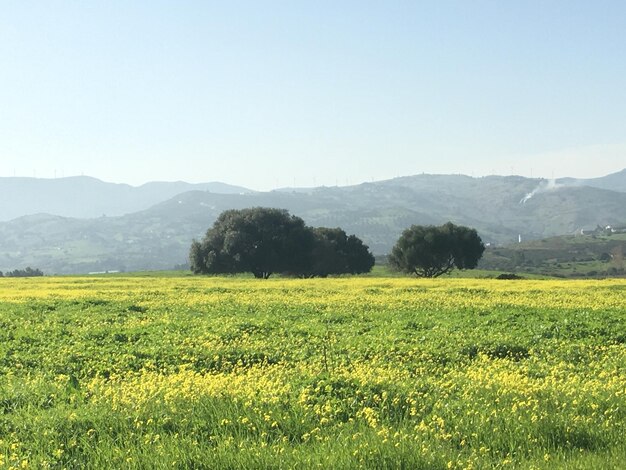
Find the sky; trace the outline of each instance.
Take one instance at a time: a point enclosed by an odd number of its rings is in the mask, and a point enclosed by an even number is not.
[[[108,181],[139,185],[149,181],[227,182],[258,190],[289,186],[343,185],[423,173],[510,174],[538,177],[597,177],[626,168],[626,1],[613,1],[365,1],[114,1],[6,1],[0,2],[0,176],[58,177],[84,174]]]

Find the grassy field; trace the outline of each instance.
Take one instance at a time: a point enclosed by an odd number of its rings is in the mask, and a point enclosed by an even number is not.
[[[170,277],[135,276],[0,279],[0,468],[389,468],[424,469],[477,468],[623,468],[626,457],[626,280],[576,281],[532,280],[361,278],[312,280]]]
[[[566,235],[538,240],[532,240],[503,247],[493,247],[488,249],[478,265],[486,269],[510,271],[521,273],[525,276],[529,274],[537,274],[546,276],[580,278],[626,277],[624,269],[624,254],[626,254],[626,233],[616,233],[614,234]]]

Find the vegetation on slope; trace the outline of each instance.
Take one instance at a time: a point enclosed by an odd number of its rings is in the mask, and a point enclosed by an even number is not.
[[[22,266],[36,266],[48,273],[81,273],[110,270],[168,269],[185,262],[191,240],[200,238],[223,210],[260,206],[286,209],[303,218],[309,226],[341,227],[348,233],[358,235],[376,255],[388,254],[402,231],[411,225],[438,225],[448,221],[475,228],[485,242],[506,245],[517,240],[519,234],[526,240],[573,233],[582,228],[617,224],[626,222],[626,193],[583,186],[557,187],[539,192],[522,204],[526,196],[545,184],[545,180],[516,177],[496,177],[474,178],[458,175],[420,175],[348,187],[318,188],[304,191],[239,194],[219,194],[203,191],[186,192],[146,210],[119,217],[99,217],[92,219],[77,219],[48,215],[32,215],[0,224],[0,270],[6,271]]]
[[[491,247],[486,250],[483,258],[479,264],[481,268],[496,270],[538,274],[561,277],[611,277],[622,276],[626,275],[624,260],[626,253],[626,233],[613,233],[600,231],[596,234],[563,236],[526,242],[504,247]]]

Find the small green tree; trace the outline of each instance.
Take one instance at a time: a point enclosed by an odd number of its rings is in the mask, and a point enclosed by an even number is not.
[[[422,226],[414,225],[404,231],[394,247],[389,257],[389,262],[392,267],[402,272],[413,273],[421,277],[437,277],[450,272],[453,268],[464,269],[474,269],[486,248],[475,230],[464,226],[458,226],[449,222],[441,226]]]

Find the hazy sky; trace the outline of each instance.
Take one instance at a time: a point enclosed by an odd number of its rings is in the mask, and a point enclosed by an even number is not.
[[[626,1],[593,1],[321,1],[44,1],[8,0],[0,3],[0,175],[49,177],[85,174],[109,181],[139,184],[152,180],[222,181],[262,190],[280,186],[340,185],[419,173],[514,174],[541,176],[598,176],[626,168]]]

